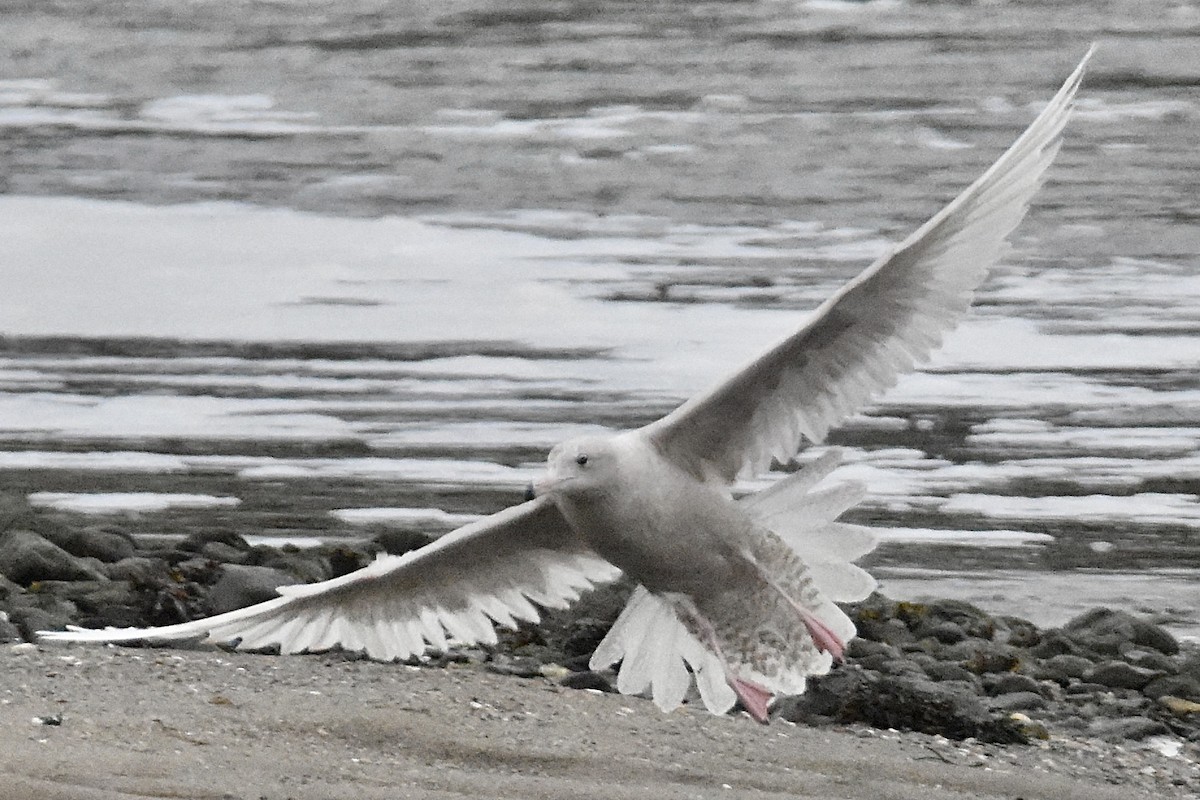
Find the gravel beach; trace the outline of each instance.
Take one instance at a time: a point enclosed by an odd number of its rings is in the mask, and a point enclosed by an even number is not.
[[[1195,796],[1195,767],[1144,746],[1053,739],[1033,746],[1003,747],[855,727],[815,729],[781,723],[761,727],[742,714],[722,719],[687,709],[663,716],[649,702],[559,687],[547,679],[520,679],[490,674],[476,667],[424,668],[380,664],[329,656],[288,658],[203,651],[5,645],[1,658],[5,684],[0,701],[0,797],[75,800],[157,797],[238,799],[443,797],[594,798],[795,797],[948,800],[952,798],[1044,798],[1052,800]]]
[[[0,14],[0,178],[9,266],[0,325],[0,477],[0,800],[727,797],[1095,799],[1200,797],[1200,654],[1197,631],[1196,383],[1197,11],[1190,3],[809,3],[454,0],[450,2],[8,3]],[[906,234],[998,155],[1093,39],[1103,47],[1054,175],[978,311],[974,347],[995,338],[1013,357],[959,360],[837,435],[876,494],[852,521],[909,531],[910,542],[886,542],[868,566],[893,584],[853,611],[860,632],[846,666],[780,706],[769,727],[687,706],[671,714],[611,691],[611,676],[587,671],[586,657],[620,604],[605,595],[487,649],[459,651],[421,665],[374,663],[343,653],[288,657],[197,648],[40,646],[33,632],[65,625],[164,625],[261,600],[281,584],[325,579],[513,501],[545,451],[539,436],[582,424],[638,425],[675,404],[675,384],[596,395],[596,377],[647,367],[612,342],[627,320],[691,331],[756,312],[794,313],[883,245]],[[399,238],[370,229],[400,220],[413,240],[502,233],[534,241],[520,272],[500,272],[478,306],[510,304],[502,288],[584,305],[604,347],[504,341],[483,324],[439,338],[393,332],[430,309],[433,285],[465,305],[462,275],[390,277]],[[231,318],[324,320],[339,339],[206,327],[172,334],[177,298],[214,295],[223,279],[165,285],[159,322],[139,328],[155,277],[189,275],[191,254],[235,288],[277,260],[297,262],[245,311],[215,302]],[[914,567],[957,575],[971,604],[903,593]],[[284,246],[325,237],[337,245],[313,265]],[[95,298],[118,296],[112,275],[140,283],[129,313]],[[316,549],[251,545],[262,536],[336,541]],[[373,527],[344,520],[389,509],[421,513]],[[356,341],[374,314],[386,319],[386,341]],[[377,264],[338,244],[362,240],[390,257]],[[1030,624],[1039,604],[1063,612]],[[684,338],[662,351],[689,354]]]

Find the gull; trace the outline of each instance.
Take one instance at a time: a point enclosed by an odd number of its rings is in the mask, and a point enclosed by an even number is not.
[[[457,529],[421,548],[400,556],[381,556],[361,570],[324,582],[281,587],[275,599],[208,618],[163,627],[39,632],[44,640],[95,642],[210,640],[250,650],[276,646],[284,653],[315,652],[338,647],[381,660],[406,659],[456,644],[497,643],[496,627],[539,621],[539,608],[564,608],[586,590],[626,575],[637,587],[589,662],[594,670],[620,663],[616,689],[625,694],[648,694],[664,712],[682,705],[693,682],[706,709],[724,715],[738,703],[755,719],[765,723],[776,695],[803,693],[808,676],[825,674],[843,655],[856,627],[836,603],[863,599],[876,587],[872,576],[852,563],[875,546],[872,530],[837,520],[865,494],[858,484],[820,485],[839,462],[833,449],[763,491],[735,500],[735,481],[792,460],[806,442],[820,444],[828,432],[928,356],[966,313],[974,292],[1008,247],[1006,239],[1022,220],[1058,149],[1093,46],[1044,110],[986,172],[933,217],[820,305],[801,328],[718,385],[643,428],[569,440],[550,450],[546,472],[532,485],[532,499]]]

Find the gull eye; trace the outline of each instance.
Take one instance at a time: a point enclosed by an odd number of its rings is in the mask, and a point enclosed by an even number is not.
[[[576,464],[580,466],[584,466],[588,464],[589,459],[586,454],[579,454],[575,459]]]

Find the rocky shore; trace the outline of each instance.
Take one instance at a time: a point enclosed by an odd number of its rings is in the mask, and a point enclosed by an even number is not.
[[[807,693],[777,703],[776,717],[807,727],[916,731],[930,736],[932,751],[947,758],[984,758],[999,745],[1089,744],[1095,747],[1156,749],[1171,758],[1141,777],[1152,785],[1200,786],[1200,649],[1181,645],[1168,631],[1142,618],[1118,610],[1096,608],[1058,628],[1042,629],[1017,617],[989,614],[958,600],[921,603],[898,601],[877,594],[847,609],[860,629],[844,663],[811,684]],[[328,579],[362,567],[379,551],[402,552],[424,543],[420,536],[388,531],[361,542],[325,544],[311,548],[252,546],[238,535],[213,533],[172,540],[129,536],[106,525],[73,529],[28,509],[13,512],[0,540],[0,641],[35,642],[35,631],[73,624],[91,627],[165,625],[229,610],[273,597],[277,585]],[[619,610],[630,587],[619,584],[591,593],[568,612],[549,612],[541,625],[503,633],[496,647],[456,649],[423,662],[554,683],[572,689],[613,692],[614,675],[587,670],[587,658]]]

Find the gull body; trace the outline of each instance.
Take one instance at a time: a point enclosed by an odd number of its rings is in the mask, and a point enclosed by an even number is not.
[[[762,492],[734,500],[735,480],[791,461],[805,442],[814,443],[928,356],[966,313],[975,290],[1007,248],[1006,239],[1025,215],[1059,147],[1090,51],[1037,118],[987,171],[932,218],[827,299],[802,326],[745,367],[655,422],[634,431],[571,440],[554,448],[532,499],[465,526],[404,556],[383,556],[359,571],[321,583],[283,587],[276,599],[209,618],[162,627],[40,632],[46,640],[112,642],[210,639],[245,648],[279,647],[284,654],[341,647],[384,660],[406,658],[459,643],[496,643],[495,626],[539,620],[539,607],[564,607],[589,588],[627,574],[638,586],[590,661],[596,670],[620,662],[616,688],[626,694],[648,694],[663,711],[679,706],[693,682],[705,707],[725,714],[738,700],[754,718],[765,723],[774,695],[802,692],[808,676],[826,673],[855,633],[854,624],[835,603],[862,599],[876,584],[854,561],[875,546],[872,531],[837,521],[863,495],[862,486],[823,484],[838,462],[832,450]]]

